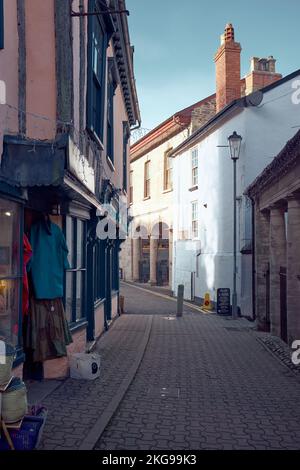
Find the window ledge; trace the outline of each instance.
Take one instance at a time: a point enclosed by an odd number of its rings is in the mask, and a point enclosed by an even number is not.
[[[149,200],[151,197],[152,196],[147,196],[143,198],[143,201]]]
[[[109,156],[106,156],[106,159],[109,166],[112,171],[115,171],[115,167],[112,161]]]
[[[72,333],[80,329],[86,328],[88,324],[87,320],[85,318],[81,320],[80,320],[77,322],[70,323],[69,326],[70,330]]]
[[[94,304],[94,309],[96,309],[100,307],[102,305],[103,305],[106,299],[104,298],[102,299],[97,300]]]
[[[99,146],[100,146],[101,150],[104,150],[104,146],[100,138],[92,129],[88,128],[87,129],[92,138],[96,141]]]
[[[190,192],[197,190],[198,190],[198,185],[195,185],[190,188],[189,189]]]
[[[163,194],[168,193],[173,191],[173,188],[171,188],[163,190]]]

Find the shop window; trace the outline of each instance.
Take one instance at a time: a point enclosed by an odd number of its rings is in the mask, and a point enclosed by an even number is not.
[[[86,291],[85,287],[86,271],[86,245],[85,241],[86,235],[86,231],[85,222],[79,219],[73,217],[67,216],[65,226],[66,239],[69,250],[69,258],[70,268],[66,273],[66,283],[65,304],[66,316],[69,323],[75,323],[81,320],[85,317],[85,295]]]
[[[118,245],[116,244],[114,244],[111,254],[112,258],[112,290],[119,290],[119,258]]]
[[[87,127],[102,141],[103,139],[103,121],[104,107],[105,69],[106,57],[107,37],[101,15],[91,15],[89,18],[89,32],[88,55],[88,82],[87,111]],[[98,8],[96,0],[89,0],[89,12],[96,12]]]
[[[94,261],[93,259],[94,274],[93,278],[94,282],[94,302],[96,303],[101,300],[105,298],[105,246],[104,241],[98,240],[95,245],[94,250]]]
[[[19,205],[14,202],[0,198],[0,296],[0,338],[15,346],[18,344],[19,330],[20,293],[22,277],[21,256],[20,249],[21,235],[20,230],[21,210]]]
[[[3,49],[4,47],[4,9],[3,0],[0,0],[0,49]]]

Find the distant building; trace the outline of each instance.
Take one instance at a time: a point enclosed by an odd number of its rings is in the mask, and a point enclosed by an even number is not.
[[[131,237],[122,245],[121,260],[121,267],[123,279],[141,282],[149,282],[153,285],[160,285],[171,286],[172,275],[173,231],[174,204],[173,193],[173,159],[169,157],[174,148],[183,142],[190,134],[194,130],[209,120],[215,113],[215,94],[176,113],[140,139],[131,146],[130,153],[130,180],[129,187],[130,215],[133,219],[130,228]]]

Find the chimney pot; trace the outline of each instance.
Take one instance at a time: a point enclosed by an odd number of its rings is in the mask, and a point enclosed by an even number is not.
[[[240,61],[241,47],[239,43],[235,42],[234,26],[229,22],[225,28],[224,34],[221,37],[221,44],[215,56],[216,70],[216,107],[217,113],[228,104],[234,100],[241,97]]]

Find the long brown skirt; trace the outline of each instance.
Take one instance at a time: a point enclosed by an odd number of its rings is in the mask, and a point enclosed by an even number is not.
[[[72,343],[72,336],[70,332],[68,324],[66,320],[62,299],[46,300],[38,300],[31,297],[29,312],[29,326],[27,336],[27,346],[33,350],[33,358],[34,362],[42,362],[46,360],[66,356],[67,350],[66,346]]]

